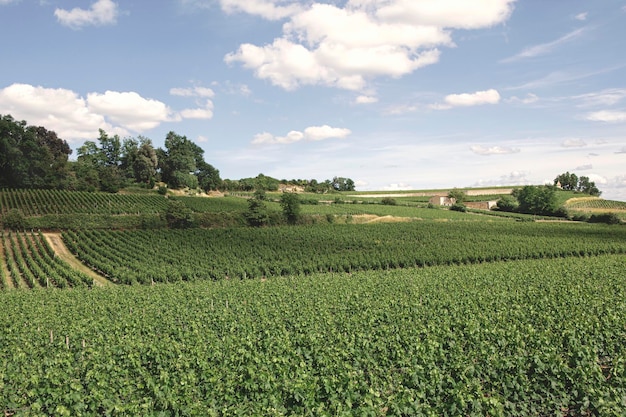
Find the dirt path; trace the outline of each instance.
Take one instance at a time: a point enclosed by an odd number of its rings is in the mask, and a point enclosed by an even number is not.
[[[104,286],[115,285],[104,277],[94,272],[82,263],[68,250],[63,241],[60,233],[43,233],[44,236],[53,250],[63,261],[67,263],[73,268],[85,274],[94,279],[94,284],[98,286]]]
[[[3,239],[0,239],[0,267],[2,270],[2,274],[5,278],[5,282],[8,288],[11,289],[15,288],[15,287],[11,278],[10,275],[5,259],[5,254],[3,244]]]

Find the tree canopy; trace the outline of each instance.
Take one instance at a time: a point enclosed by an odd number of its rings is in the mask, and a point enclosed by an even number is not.
[[[569,171],[564,173],[557,176],[554,180],[554,186],[560,185],[561,189],[571,191],[575,191],[587,194],[594,196],[599,196],[601,192],[593,181],[590,181],[589,177],[583,176],[578,177],[575,173],[569,173]]]

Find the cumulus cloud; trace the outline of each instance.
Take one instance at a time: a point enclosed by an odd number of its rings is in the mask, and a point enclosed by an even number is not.
[[[485,156],[494,155],[499,155],[519,153],[521,149],[502,146],[498,146],[486,147],[478,145],[474,145],[470,147],[471,151],[476,154]]]
[[[214,106],[212,100],[207,99],[203,102],[197,101],[198,107],[196,108],[186,109],[179,111],[179,117],[186,119],[211,119],[213,116],[213,110]],[[170,88],[170,95],[185,97],[207,98],[212,98],[215,94],[213,90],[209,88],[196,86],[192,88]]]
[[[60,23],[73,29],[79,29],[85,26],[96,26],[111,25],[117,23],[118,9],[118,5],[111,0],[97,0],[89,9],[73,8],[72,10],[56,9],[54,13]]]
[[[506,21],[511,13],[513,0],[478,0],[470,3],[457,0],[430,0],[417,2],[405,0],[390,0],[383,2],[371,0],[352,0],[341,7],[334,4],[313,3],[296,7],[292,3],[264,0],[247,1],[239,0],[221,0],[223,8],[244,11],[269,18],[280,18],[273,13],[259,12],[259,8],[266,10],[275,10],[281,7],[290,7],[289,11],[279,16],[288,18],[283,27],[283,35],[264,47],[247,43],[240,45],[237,51],[227,54],[224,59],[229,64],[239,63],[244,67],[253,71],[258,78],[268,80],[274,85],[290,90],[306,85],[322,85],[356,91],[364,90],[369,79],[381,76],[400,77],[413,72],[419,68],[437,63],[441,53],[439,47],[455,47],[451,35],[452,29],[474,29],[487,27]]]
[[[257,145],[264,144],[290,144],[304,140],[309,141],[319,141],[333,138],[340,139],[344,138],[350,135],[351,131],[345,128],[334,128],[327,125],[323,125],[321,126],[315,126],[307,127],[303,132],[299,131],[290,131],[284,136],[275,136],[270,133],[265,132],[255,135],[251,143]]]
[[[26,120],[29,125],[40,125],[54,131],[62,138],[70,142],[93,138],[100,128],[115,134],[126,135],[132,132],[140,133],[153,128],[166,121],[177,121],[183,118],[210,118],[212,114],[212,104],[208,99],[204,107],[176,112],[160,101],[143,97],[135,92],[125,92],[107,91],[103,93],[92,92],[83,97],[71,90],[59,88],[48,88],[17,83],[0,89],[0,114],[10,114],[18,120]]]
[[[165,104],[157,100],[151,99],[145,99],[135,92],[125,92],[107,91],[103,94],[97,93],[88,93],[87,100],[90,111],[100,114],[104,114],[113,122],[131,130],[139,132],[151,129],[157,126],[162,122],[170,120],[170,116],[172,112]]]
[[[439,110],[449,109],[455,107],[464,107],[488,104],[497,104],[500,100],[500,95],[496,89],[490,89],[485,91],[478,91],[474,93],[452,94],[449,95],[444,98],[444,103],[431,105],[431,108]]]
[[[621,111],[604,110],[590,113],[585,118],[590,121],[607,122],[626,122],[626,111]]]
[[[503,63],[508,63],[534,57],[548,54],[561,45],[579,38],[586,30],[585,28],[579,28],[553,41],[536,45],[526,48],[519,53],[513,56],[500,61]]]
[[[587,146],[587,143],[583,140],[579,138],[571,138],[563,141],[561,145],[562,147],[569,148],[583,147]]]

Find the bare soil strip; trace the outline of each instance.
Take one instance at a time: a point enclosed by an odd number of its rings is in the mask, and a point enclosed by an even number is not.
[[[98,286],[109,286],[114,284],[102,276],[92,270],[82,263],[68,250],[63,241],[60,233],[42,233],[57,256],[58,256],[65,262],[69,264],[73,268],[85,274],[94,279],[94,284]]]
[[[15,288],[15,287],[11,278],[10,275],[6,262],[4,254],[5,254],[3,245],[3,241],[4,240],[0,239],[0,268],[2,269],[2,273],[5,278],[5,282],[8,288],[11,289]]]

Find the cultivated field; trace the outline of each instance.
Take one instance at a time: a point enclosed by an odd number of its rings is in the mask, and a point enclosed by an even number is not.
[[[330,202],[316,198],[301,207],[306,220],[295,226],[246,227],[240,220],[248,200],[237,197],[213,198],[174,197],[191,210],[198,227],[184,230],[168,229],[163,214],[170,200],[157,194],[122,195],[16,190],[0,192],[0,215],[22,223],[21,230],[0,233],[0,416],[82,415],[245,416],[626,416],[626,226],[572,222],[537,222],[535,216],[494,217],[481,210],[465,213],[426,206],[410,197],[388,206],[377,200],[346,203],[347,197],[340,195]],[[280,215],[280,205],[270,199],[266,204],[272,216]]]

